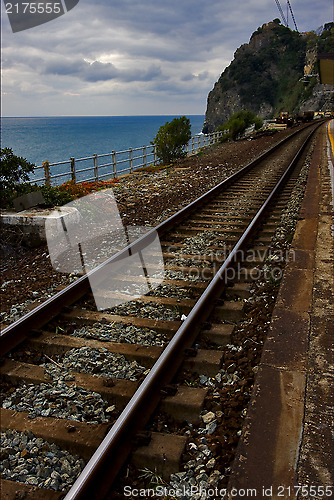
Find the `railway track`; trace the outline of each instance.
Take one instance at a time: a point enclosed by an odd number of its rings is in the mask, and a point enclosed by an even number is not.
[[[203,425],[203,411],[210,387],[210,378],[215,377],[221,368],[223,360],[222,346],[228,346],[236,326],[242,319],[250,285],[263,275],[268,256],[268,247],[282,212],[287,204],[313,132],[316,125],[303,128],[157,227],[164,259],[164,281],[159,284],[159,273],[151,275],[152,291],[139,298],[98,312],[89,285],[89,276],[85,275],[19,320],[2,330],[0,342],[3,358],[1,368],[4,391],[2,415],[2,431],[28,432],[17,457],[8,444],[3,456],[7,469],[16,468],[15,480],[3,480],[2,488],[8,498],[14,498],[18,491],[31,492],[33,498],[59,498],[64,494],[53,490],[62,487],[67,492],[66,499],[108,498],[110,488],[136,443],[137,449],[132,455],[132,462],[137,467],[155,468],[166,478],[177,469],[189,441],[189,432],[172,434],[161,418],[153,421],[153,432],[142,432],[155,410],[177,422],[186,422],[192,426]],[[47,458],[56,458],[60,453],[46,443],[53,443],[81,458],[74,462],[80,475],[70,490],[67,485],[70,480],[66,465],[75,459],[62,456],[60,472],[53,474],[49,464],[44,478],[42,466],[36,467],[36,478],[25,466],[25,460],[34,460],[33,445],[28,445],[26,440],[38,437]],[[113,264],[116,279],[134,282],[134,276],[116,275],[123,257],[129,254],[128,247],[90,272],[99,283],[101,295],[108,297],[111,293],[103,287],[106,269]],[[151,243],[157,233],[149,232],[131,245],[132,255]],[[206,381],[201,384],[191,384],[198,374]],[[207,425],[217,425],[206,417]]]

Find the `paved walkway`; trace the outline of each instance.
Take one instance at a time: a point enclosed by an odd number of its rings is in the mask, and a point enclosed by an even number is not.
[[[320,152],[320,187],[319,212],[317,236],[315,244],[315,263],[311,312],[310,316],[311,322],[308,357],[303,438],[298,467],[298,484],[333,486],[332,493],[334,498],[333,455],[334,446],[333,431],[333,418],[334,400],[333,396],[334,378],[333,352],[334,314],[334,275],[333,200],[333,170],[334,140],[330,133],[330,148],[324,147]]]
[[[333,169],[334,145],[332,128],[328,131],[327,126],[322,126],[317,135],[304,199],[290,253],[293,257],[286,266],[279,294],[273,314],[271,328],[267,338],[250,405],[229,485],[231,491],[230,498],[313,499],[317,500],[334,497],[333,456],[333,386],[334,376],[332,347],[334,328],[334,277],[333,198]]]

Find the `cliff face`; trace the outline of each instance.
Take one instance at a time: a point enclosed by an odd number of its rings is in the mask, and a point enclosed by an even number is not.
[[[317,77],[311,76],[305,81],[304,74],[313,75],[315,66],[317,49],[317,38],[314,33],[310,36],[293,31],[281,25],[278,19],[263,26],[253,33],[248,44],[244,44],[235,52],[233,61],[224,71],[209,94],[207,102],[207,108],[203,132],[207,133],[215,131],[217,127],[227,121],[230,116],[237,111],[244,109],[252,110],[263,119],[270,118],[283,110],[294,112],[299,110],[303,102],[312,97],[313,88],[317,83]]]

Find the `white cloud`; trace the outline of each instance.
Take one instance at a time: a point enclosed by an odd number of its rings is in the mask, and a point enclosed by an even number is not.
[[[3,111],[5,115],[110,114],[116,109],[118,114],[200,113],[204,113],[207,95],[221,73],[231,60],[234,52],[243,43],[247,42],[253,32],[262,24],[280,16],[274,0],[250,0],[246,2],[227,0],[182,0],[113,0],[82,0],[67,14],[41,26],[13,34],[5,15],[3,21]],[[291,0],[299,30],[315,29],[320,25],[331,20],[331,9],[328,0],[318,0],[317,5],[311,0]]]

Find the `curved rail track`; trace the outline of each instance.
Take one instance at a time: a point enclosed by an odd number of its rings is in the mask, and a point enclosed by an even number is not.
[[[242,317],[243,302],[235,299],[247,296],[247,284],[253,271],[259,272],[260,263],[255,260],[244,264],[240,272],[240,259],[250,248],[263,250],[270,241],[280,214],[287,202],[296,178],[296,166],[303,156],[317,125],[312,124],[301,129],[271,149],[142,237],[2,331],[0,341],[1,353],[6,356],[2,359],[1,373],[6,383],[53,383],[45,378],[44,366],[34,365],[29,357],[22,362],[22,352],[39,352],[51,359],[55,355],[59,357],[57,364],[61,367],[61,356],[69,350],[86,347],[124,355],[131,362],[139,362],[147,370],[136,380],[97,377],[92,374],[75,372],[73,380],[65,383],[100,393],[112,408],[108,423],[93,424],[42,416],[31,420],[26,412],[19,412],[7,407],[2,410],[2,429],[29,430],[84,457],[88,463],[66,496],[66,499],[105,498],[122,466],[131,452],[134,442],[152,441],[152,435],[140,434],[158,405],[179,420],[197,421],[207,392],[203,388],[177,387],[172,383],[180,368],[213,375],[220,368],[221,356],[218,346],[228,342],[234,326]],[[115,274],[125,256],[138,252],[155,239],[154,230],[158,233],[163,253],[165,273],[163,284],[139,299],[101,312],[96,311],[89,284],[89,275],[103,284],[106,269],[112,266]],[[144,332],[153,332],[160,340],[156,345],[124,340],[85,338],[71,335],[84,325],[111,325],[132,326]],[[4,480],[3,487],[9,498],[16,485]],[[42,497],[60,498],[61,493],[43,489]],[[184,448],[186,437],[178,440],[180,451]],[[200,344],[209,348],[197,348]]]

